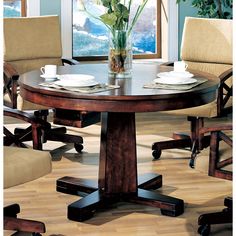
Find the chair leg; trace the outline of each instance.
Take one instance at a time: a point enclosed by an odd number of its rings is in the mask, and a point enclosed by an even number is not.
[[[212,224],[221,224],[232,223],[232,198],[229,198],[229,197],[225,199],[224,204],[227,208],[223,209],[224,210],[220,212],[208,213],[200,215],[198,219],[198,226],[199,224],[198,232],[200,235],[205,236],[209,235],[210,231],[210,228]]]
[[[34,235],[40,235],[40,233],[45,233],[46,231],[46,229],[45,224],[39,221],[30,220],[17,218],[17,214],[20,212],[20,208],[18,204],[14,204],[3,208],[5,209],[4,210],[4,230],[13,230],[19,232],[26,232],[31,233]]]
[[[66,134],[67,131],[65,127],[62,127],[52,128],[50,123],[47,120],[48,111],[46,110],[42,110],[44,111],[38,111],[34,112],[34,115],[45,122],[43,126],[39,128],[38,126],[33,124],[26,128],[25,129],[21,128],[17,128],[14,130],[14,134],[12,134],[5,126],[4,129],[4,135],[5,133],[4,141],[4,145],[9,146],[12,144],[18,145],[17,146],[26,148],[27,147],[23,142],[29,141],[33,140],[33,148],[38,150],[42,150],[42,143],[46,143],[48,140],[53,141],[58,141],[66,143],[74,143],[74,146],[77,152],[81,152],[83,148],[83,139],[81,136]]]
[[[160,158],[162,150],[168,149],[181,148],[190,148],[191,152],[191,155],[189,164],[193,169],[196,155],[199,151],[200,150],[210,145],[210,137],[208,136],[204,136],[199,134],[199,130],[204,126],[204,122],[203,118],[199,117],[188,117],[188,121],[190,121],[191,135],[189,135],[182,133],[174,133],[173,136],[173,140],[164,141],[158,142],[153,143],[152,148],[153,151],[152,154],[154,158],[153,160],[156,160]]]

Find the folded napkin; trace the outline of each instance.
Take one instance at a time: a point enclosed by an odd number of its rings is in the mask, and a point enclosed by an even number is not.
[[[70,87],[58,85],[53,82],[44,82],[39,84],[40,86],[52,88],[56,90],[63,90],[75,92],[82,93],[90,93],[88,94],[102,92],[109,90],[116,89],[120,88],[120,86],[116,85],[102,84],[98,84],[94,86],[82,87]]]
[[[205,79],[206,78],[197,78],[195,77],[193,78],[197,80],[195,83],[189,84],[169,84],[153,83],[155,82],[148,84],[147,84],[143,86],[144,88],[155,89],[159,89],[176,90],[188,90],[193,88],[209,80]]]

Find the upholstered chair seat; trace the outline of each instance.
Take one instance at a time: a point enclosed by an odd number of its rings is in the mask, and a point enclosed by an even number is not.
[[[233,24],[232,20],[224,19],[211,19],[187,17],[185,19],[181,48],[181,59],[188,65],[187,70],[194,74],[194,71],[199,71],[212,74],[219,78],[219,87],[216,93],[216,100],[208,104],[191,108],[167,111],[161,113],[173,115],[187,116],[189,121],[191,122],[190,129],[190,135],[175,132],[173,135],[174,140],[170,141],[157,142],[152,145],[153,157],[156,159],[160,158],[161,150],[173,148],[182,148],[189,147],[192,152],[190,160],[190,166],[194,167],[194,159],[198,151],[209,145],[209,136],[204,136],[199,134],[199,130],[204,126],[204,118],[208,118],[219,117],[228,113],[232,112],[232,43],[233,45],[232,34]],[[162,66],[173,66],[173,63],[166,63]]]
[[[23,148],[13,147],[4,147],[4,188],[8,188],[34,180],[47,174],[51,172],[51,156],[49,152],[40,151],[36,150]]]
[[[14,147],[4,147],[3,151],[4,157],[4,166],[3,164],[4,172],[4,189],[5,189],[31,181],[50,173],[52,168],[51,161],[51,156],[49,152],[46,152],[30,149]],[[17,204],[12,204],[4,207],[4,230],[10,230],[17,231],[16,235],[29,235],[28,233],[32,233],[30,235],[41,235],[40,233],[46,233],[46,227],[44,223],[39,221],[31,220],[20,218],[16,215],[20,212],[20,206]]]

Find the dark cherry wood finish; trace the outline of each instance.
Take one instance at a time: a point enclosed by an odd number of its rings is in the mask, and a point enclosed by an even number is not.
[[[225,134],[225,131],[232,130],[232,124],[225,124],[221,125],[212,127],[204,127],[200,129],[200,134],[210,133],[210,153],[208,174],[211,176],[224,179],[231,180],[232,182],[232,171],[226,170],[224,168],[229,165],[233,165],[232,155],[223,160],[220,160],[220,153],[219,142],[225,142],[232,150],[232,138]],[[232,223],[232,215],[233,209],[232,211],[233,200],[230,196],[224,199],[224,206],[227,206],[222,211],[218,212],[206,213],[199,216],[198,221],[199,228],[198,233],[202,235],[207,235],[210,233],[210,229],[212,224],[219,224]]]
[[[73,203],[68,206],[68,218],[77,221],[83,221],[90,218],[97,209],[119,201],[125,201],[148,205],[160,208],[163,215],[178,216],[184,212],[184,204],[183,200],[150,191],[162,186],[162,176],[157,174],[145,175],[142,180],[138,178],[137,167],[135,112],[149,112],[175,109],[201,105],[213,101],[216,96],[215,92],[219,82],[217,78],[208,74],[200,74],[193,72],[198,76],[203,76],[209,79],[209,81],[193,89],[185,91],[150,89],[144,89],[143,85],[152,81],[158,72],[171,70],[167,68],[161,68],[155,64],[134,64],[132,74],[132,78],[120,79],[107,76],[107,64],[82,64],[77,66],[59,68],[59,74],[74,73],[90,74],[95,76],[98,82],[120,85],[120,89],[91,94],[82,94],[65,91],[57,91],[52,89],[39,86],[39,83],[44,81],[39,76],[41,72],[35,71],[22,75],[20,79],[21,88],[20,92],[24,99],[43,105],[46,104],[51,107],[64,109],[79,110],[102,112],[100,151],[99,176],[97,184],[92,184],[76,178],[68,177],[63,177],[57,181],[57,190],[64,193],[80,195],[81,191],[89,194],[87,196]]]
[[[4,230],[14,230],[18,232],[23,232],[32,233],[32,235],[42,235],[38,233],[44,233],[46,232],[46,228],[44,223],[42,222],[32,220],[17,218],[17,214],[20,213],[20,206],[17,204],[14,204],[4,207]]]
[[[168,149],[179,148],[185,148],[187,147],[191,149],[191,155],[189,164],[193,169],[194,163],[197,153],[204,148],[208,147],[210,144],[210,135],[204,135],[200,133],[200,129],[204,127],[204,117],[190,117],[186,118],[190,121],[190,134],[185,134],[178,132],[173,133],[173,140],[155,142],[152,146],[154,161],[160,158],[162,150]],[[232,68],[224,72],[219,76],[220,83],[217,92],[217,117],[225,115],[232,112],[232,107],[226,107],[226,104],[232,96],[233,89],[231,85],[231,87],[226,83],[231,79],[233,72]],[[173,67],[173,62],[168,62],[161,65],[165,66]]]
[[[32,140],[34,149],[42,150],[43,145],[41,145],[49,140],[53,141],[57,141],[69,143],[74,143],[75,148],[79,153],[83,148],[83,141],[82,137],[67,134],[67,131],[65,127],[53,128],[47,120],[49,114],[48,110],[35,111],[35,112],[28,115],[29,111],[23,112],[17,118],[21,119],[31,124],[30,126],[24,129],[22,128],[17,128],[14,130],[14,134],[10,132],[4,127],[5,138],[9,140],[4,145],[8,145],[10,139],[18,146],[25,147],[25,144],[23,142]],[[82,128],[100,121],[100,113],[96,112],[92,112],[84,111],[83,112],[77,111],[76,114],[76,122],[74,116],[71,116],[68,110],[56,109],[53,112],[53,123],[60,125],[68,125],[76,127]],[[8,109],[8,116],[12,116],[15,117],[16,113],[13,109],[17,109],[17,100],[19,84],[19,78],[20,76],[18,72],[12,64],[4,62],[4,70],[3,74],[4,84],[3,88],[4,95],[7,93],[10,99],[6,102],[4,99],[4,103],[8,108],[13,108],[11,113]],[[75,65],[80,63],[73,59],[62,58],[61,60],[63,65]],[[36,124],[35,121],[39,121],[39,125]],[[43,121],[45,125],[41,125]],[[25,114],[25,118],[23,117]]]

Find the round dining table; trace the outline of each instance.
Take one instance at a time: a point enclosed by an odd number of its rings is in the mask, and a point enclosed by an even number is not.
[[[99,166],[98,181],[95,183],[85,179],[65,176],[57,180],[57,191],[65,193],[78,195],[82,192],[88,193],[85,197],[81,198],[68,206],[68,219],[81,222],[91,218],[99,208],[109,208],[109,205],[121,201],[143,204],[155,207],[160,208],[162,214],[170,216],[180,216],[184,211],[184,200],[173,197],[164,195],[152,190],[162,187],[162,176],[156,173],[152,173],[142,176],[138,176],[137,169],[136,135],[135,118],[135,113],[140,112],[154,112],[186,108],[203,105],[216,99],[216,92],[219,85],[219,79],[213,75],[196,71],[190,71],[195,77],[208,79],[207,81],[191,89],[185,90],[150,88],[143,88],[147,84],[152,84],[158,73],[172,71],[173,67],[160,66],[156,63],[139,63],[133,63],[132,73],[129,78],[121,78],[108,74],[108,67],[106,63],[97,64],[93,63],[80,63],[79,65],[58,67],[58,74],[88,74],[94,76],[97,82],[103,84],[117,85],[119,88],[93,93],[82,93],[74,91],[70,91],[41,86],[40,84],[46,81],[40,77],[40,70],[31,71],[20,76],[20,95],[26,100],[38,104],[57,109],[62,109],[76,111],[90,111],[101,112],[101,125]]]

